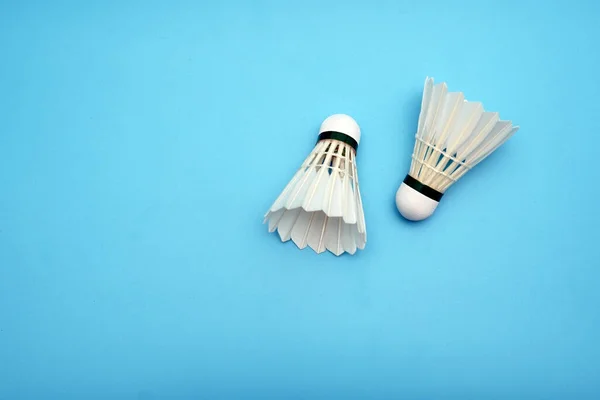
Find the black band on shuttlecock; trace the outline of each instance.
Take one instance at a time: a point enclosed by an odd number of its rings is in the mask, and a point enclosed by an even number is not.
[[[443,194],[428,186],[423,184],[416,179],[411,176],[407,174],[403,182],[407,185],[415,190],[420,193],[433,200],[439,202],[443,195]]]
[[[318,141],[331,139],[340,141],[345,143],[349,145],[357,152],[358,143],[355,139],[348,135],[340,132],[332,131],[327,131],[319,134]]]

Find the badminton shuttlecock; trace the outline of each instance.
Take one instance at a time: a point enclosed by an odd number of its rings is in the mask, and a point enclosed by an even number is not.
[[[264,222],[268,222],[269,232],[277,231],[283,243],[291,239],[301,250],[308,246],[318,253],[328,250],[337,255],[347,252],[353,255],[357,249],[364,249],[366,242],[366,230],[355,159],[361,134],[358,124],[349,115],[337,114],[329,117],[322,123],[317,143],[308,157],[266,214]]]
[[[492,153],[514,134],[519,129],[509,121],[500,120],[497,112],[486,112],[480,102],[466,101],[462,92],[449,92],[446,83],[434,84],[433,78],[426,78],[410,171],[396,193],[396,204],[399,211],[405,218],[415,221],[423,220],[432,215],[446,190],[472,168]]]

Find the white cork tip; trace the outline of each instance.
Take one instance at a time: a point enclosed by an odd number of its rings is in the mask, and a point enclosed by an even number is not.
[[[412,221],[420,221],[429,217],[433,214],[439,203],[422,194],[404,183],[402,183],[399,188],[396,194],[396,204],[397,208],[403,217]]]
[[[359,126],[355,120],[351,117],[347,115],[343,114],[334,114],[325,119],[321,125],[320,129],[319,134],[324,132],[331,131],[339,132],[347,135],[351,137],[358,143],[356,144],[360,143],[361,132]]]

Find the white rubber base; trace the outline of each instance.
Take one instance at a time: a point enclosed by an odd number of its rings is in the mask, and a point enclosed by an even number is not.
[[[420,193],[404,183],[402,183],[396,194],[396,206],[403,217],[412,221],[420,221],[425,219],[432,215],[440,202],[435,201]]]
[[[330,131],[334,131],[338,132],[343,133],[353,138],[358,143],[360,143],[361,131],[359,126],[355,120],[351,117],[347,115],[343,114],[334,114],[325,119],[321,125],[319,133]]]

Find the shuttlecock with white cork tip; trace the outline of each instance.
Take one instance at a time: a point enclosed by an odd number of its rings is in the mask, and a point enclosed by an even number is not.
[[[268,222],[269,232],[277,231],[283,243],[291,239],[301,250],[308,246],[318,253],[328,250],[338,256],[344,253],[354,254],[357,249],[364,249],[366,242],[366,228],[358,181],[356,154],[361,134],[360,128],[354,119],[344,114],[336,114],[326,118],[321,125],[317,142],[310,154],[266,214],[263,224]]]
[[[466,101],[462,92],[449,92],[446,83],[434,84],[433,78],[426,78],[410,170],[396,193],[396,204],[399,211],[406,219],[414,221],[424,220],[433,214],[446,190],[475,166],[491,154],[511,137],[519,129],[509,121],[500,120],[498,112],[486,112],[480,102]]]

